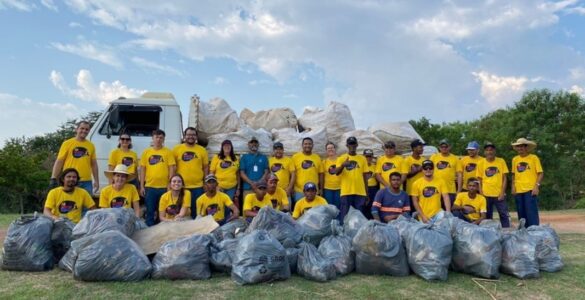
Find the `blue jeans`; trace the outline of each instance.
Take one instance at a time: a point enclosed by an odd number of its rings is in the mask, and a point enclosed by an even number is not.
[[[203,187],[198,187],[200,188],[193,188],[188,190],[191,192],[191,207],[190,212],[191,210],[191,215],[192,219],[195,219],[197,216],[197,210],[196,201],[204,192]]]
[[[334,205],[336,207],[341,211],[340,193],[340,189],[336,190],[324,189],[323,191],[323,195],[326,200],[327,200],[328,204]],[[338,214],[337,219],[341,221],[341,214]]]
[[[467,216],[459,210],[455,211],[452,211],[453,216],[458,218],[466,222],[471,223],[471,220],[467,218]]]
[[[90,195],[91,196],[93,196],[93,188],[92,181],[91,180],[87,181],[79,181],[77,186],[87,191]]]
[[[524,218],[526,221],[525,226],[528,227],[532,225],[539,225],[538,199],[538,197],[532,195],[532,191],[521,193],[517,193],[515,196],[515,201],[518,215],[518,219]]]
[[[377,185],[375,186],[371,186],[367,187],[367,196],[369,201],[364,205],[363,210],[362,212],[367,219],[373,219],[373,217],[371,213],[372,204],[378,191],[379,191],[379,186]]]
[[[510,217],[507,204],[505,199],[500,202],[497,197],[486,197],[487,203],[487,208],[486,219],[492,219],[494,210],[493,208],[494,204],[498,212],[500,218],[500,222],[503,228],[510,228]]]
[[[356,209],[360,211],[362,211],[367,196],[357,195],[345,195],[340,197],[341,206],[340,213],[340,218],[342,221],[347,213],[348,213],[350,205]]]
[[[159,222],[157,216],[156,218],[156,213],[158,210],[160,197],[168,190],[165,188],[152,188],[146,187],[145,190],[146,217],[145,221],[148,226],[152,226]]]
[[[451,207],[453,207],[454,202],[456,198],[457,193],[448,193],[449,196]],[[441,208],[444,210],[446,210],[445,204],[441,196]]]

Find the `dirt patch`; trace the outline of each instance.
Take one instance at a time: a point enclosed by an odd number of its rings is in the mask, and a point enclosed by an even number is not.
[[[540,224],[549,224],[559,233],[578,233],[585,234],[585,215],[581,214],[557,214],[553,213],[540,214]]]
[[[4,240],[6,236],[7,230],[5,229],[0,229],[0,242],[3,246],[4,242]]]

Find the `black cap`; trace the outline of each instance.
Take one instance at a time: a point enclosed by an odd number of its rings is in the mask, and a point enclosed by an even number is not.
[[[256,187],[259,188],[267,188],[267,183],[266,181],[262,179],[263,180],[261,180],[256,183]]]
[[[483,148],[485,149],[489,147],[496,149],[496,145],[494,143],[490,142],[487,142],[485,143]]]
[[[349,145],[353,145],[358,144],[356,137],[352,136],[351,136],[347,138],[346,143]]]
[[[249,140],[249,144],[250,143],[254,142],[259,143],[258,139],[254,136]]]
[[[366,156],[373,156],[374,154],[372,149],[366,149],[363,151],[363,155]]]
[[[423,168],[427,166],[430,166],[434,168],[434,163],[430,160],[425,160],[422,162],[422,166]]]
[[[395,142],[391,141],[388,141],[384,143],[384,148],[396,148],[396,146]]]
[[[284,147],[282,143],[280,142],[275,142],[273,145],[273,149],[283,149]]]
[[[317,190],[317,186],[312,182],[307,182],[304,186],[303,191],[313,190]]]
[[[419,139],[416,139],[412,141],[410,145],[412,147],[410,148],[415,148],[415,147],[423,145],[422,146],[426,145]]]

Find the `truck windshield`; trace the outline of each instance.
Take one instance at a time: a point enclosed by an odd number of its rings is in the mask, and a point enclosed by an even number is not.
[[[160,114],[162,110],[160,106],[148,106],[126,105],[114,105],[108,112],[108,117],[99,130],[100,135],[119,135],[122,133],[127,133],[133,136],[151,136],[153,130],[159,128]]]

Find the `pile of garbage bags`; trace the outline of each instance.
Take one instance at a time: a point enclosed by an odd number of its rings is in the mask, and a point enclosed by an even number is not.
[[[51,239],[51,233],[53,229],[53,220],[44,216],[38,215],[32,216],[23,216],[12,222],[10,225],[4,242],[2,260],[2,269],[6,270],[29,271],[43,271],[52,269],[53,265],[53,253]]]

